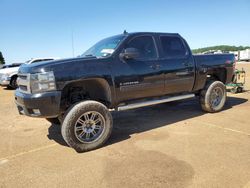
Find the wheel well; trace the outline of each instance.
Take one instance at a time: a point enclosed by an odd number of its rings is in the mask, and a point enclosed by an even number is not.
[[[18,76],[19,75],[15,74],[13,76],[12,74],[9,85],[10,87],[15,89],[16,86],[13,86],[13,81],[15,78],[16,80]]]
[[[98,78],[96,79],[89,79],[75,82],[67,84],[62,91],[61,103],[61,107],[66,109],[73,104],[87,99],[92,100],[98,101],[102,103],[108,107],[110,107],[111,103],[111,91],[109,85],[106,80]]]
[[[15,74],[11,76],[11,80],[19,75]]]
[[[208,77],[209,79],[207,80],[217,80],[223,82],[225,85],[227,77],[226,69],[224,68],[216,68],[218,69],[214,69],[212,72],[208,73]]]

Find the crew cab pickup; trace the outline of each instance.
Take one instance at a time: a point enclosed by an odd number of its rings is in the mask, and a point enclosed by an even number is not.
[[[28,116],[37,117],[42,117],[53,123],[60,123],[62,135],[67,144],[79,152],[83,152],[97,148],[104,144],[111,134],[113,124],[111,112],[113,110],[120,111],[172,101],[190,98],[195,96],[200,102],[202,110],[212,113],[222,110],[226,100],[226,93],[225,84],[231,82],[235,65],[235,58],[233,54],[199,55],[193,55],[186,41],[178,34],[144,32],[130,33],[125,33],[104,39],[97,43],[78,58],[41,62],[34,64],[20,66],[18,77],[18,83],[19,87],[15,93],[15,99],[19,112]]]

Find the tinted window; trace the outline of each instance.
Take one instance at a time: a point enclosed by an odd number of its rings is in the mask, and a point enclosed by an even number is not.
[[[3,65],[2,69],[7,68],[19,67],[21,64],[12,64],[8,65]]]
[[[127,48],[135,48],[139,51],[140,55],[139,58],[142,59],[150,59],[155,58],[157,57],[155,45],[152,37],[150,36],[140,36],[142,37],[137,37],[133,39],[128,43]]]
[[[171,57],[184,56],[186,53],[185,47],[184,47],[183,43],[180,38],[176,37],[162,36],[160,38],[164,55],[164,57]]]
[[[22,65],[20,64],[13,64],[8,67],[18,67]]]

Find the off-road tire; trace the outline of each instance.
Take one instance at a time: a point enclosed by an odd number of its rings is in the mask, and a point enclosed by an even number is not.
[[[222,110],[226,101],[226,88],[224,84],[222,82],[218,81],[212,81],[208,82],[203,90],[201,90],[200,95],[200,102],[202,110],[208,112],[212,113],[217,112]],[[212,102],[213,98],[212,100],[215,90],[219,90],[221,93],[221,99],[218,103],[218,105],[214,106]]]
[[[62,124],[61,131],[63,137],[65,141],[69,146],[73,148],[78,152],[85,152],[87,151],[96,149],[102,146],[107,140],[110,136],[112,131],[113,126],[113,122],[111,114],[105,105],[96,101],[87,100],[89,101],[85,101],[74,104],[71,108],[68,109],[64,116],[64,119]],[[102,134],[97,139],[90,143],[86,143],[80,142],[76,135],[75,134],[75,126],[78,119],[84,114],[88,112],[92,112],[94,111],[100,114],[101,114],[104,119],[105,124],[103,130]]]

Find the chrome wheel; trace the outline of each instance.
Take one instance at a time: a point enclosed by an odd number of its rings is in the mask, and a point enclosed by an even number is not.
[[[207,112],[213,113],[222,110],[226,101],[226,88],[224,84],[220,81],[211,81],[207,82],[204,88],[204,89],[201,90],[200,95],[200,102],[202,109],[203,110]]]
[[[85,143],[91,143],[99,139],[103,133],[104,132],[105,124],[105,120],[103,116],[98,112],[94,111],[89,111],[91,112],[87,112],[80,116],[77,120],[74,127],[74,132],[76,137],[80,142]]]
[[[218,87],[215,87],[212,92],[210,99],[210,102],[213,108],[219,106],[222,100],[224,95],[224,90],[223,92],[222,88]]]

